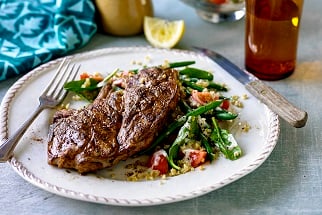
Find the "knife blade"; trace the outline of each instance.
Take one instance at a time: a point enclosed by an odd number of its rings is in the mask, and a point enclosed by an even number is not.
[[[204,48],[196,47],[192,47],[196,50],[211,59],[244,85],[247,90],[254,96],[267,106],[274,112],[294,127],[299,128],[304,127],[307,121],[308,116],[307,112],[300,109],[291,103],[285,98],[276,91],[257,78],[253,75],[246,71],[241,70],[239,67],[223,56],[211,50]]]

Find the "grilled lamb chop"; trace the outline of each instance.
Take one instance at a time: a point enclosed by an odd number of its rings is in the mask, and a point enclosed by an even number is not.
[[[81,173],[85,173],[112,166],[120,161],[128,158],[138,152],[147,148],[151,145],[157,134],[164,126],[177,105],[179,100],[180,92],[178,84],[178,75],[176,71],[172,69],[163,69],[155,67],[141,70],[137,75],[131,76],[127,79],[126,89],[118,91],[113,91],[110,85],[104,86],[99,95],[93,103],[87,107],[77,110],[72,109],[59,111],[55,114],[52,125],[50,126],[48,146],[48,163],[63,168],[68,168],[75,169]]]
[[[117,138],[119,143],[119,154],[129,157],[142,150],[147,148],[155,138],[158,133],[164,126],[169,119],[170,115],[175,109],[178,103],[180,92],[177,77],[177,72],[171,69],[163,70],[159,68],[151,68],[147,69],[141,70],[140,75],[135,76],[128,81],[123,100],[124,102],[124,106],[122,125]]]
[[[50,128],[48,148],[48,162],[61,168],[72,168],[77,170],[81,173],[87,172],[113,165],[114,157],[118,151],[117,135],[121,125],[121,113],[115,108],[122,105],[116,105],[121,103],[122,97],[119,92],[114,93],[110,92],[108,97],[97,100],[91,105],[86,108],[78,110],[72,109],[59,111],[55,114],[53,122]]]

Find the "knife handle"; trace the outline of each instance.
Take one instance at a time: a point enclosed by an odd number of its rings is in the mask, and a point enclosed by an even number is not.
[[[277,114],[282,118],[293,126],[297,128],[304,127],[306,123],[308,117],[307,112],[304,111],[296,107],[283,97],[280,94],[270,87],[264,84],[262,81],[258,80],[253,80],[245,86],[248,91],[256,97],[262,102],[268,106],[271,110]]]

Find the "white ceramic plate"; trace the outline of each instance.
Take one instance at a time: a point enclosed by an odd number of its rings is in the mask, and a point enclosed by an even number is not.
[[[81,64],[81,72],[85,71],[90,73],[99,72],[105,74],[112,72],[115,68],[126,69],[139,68],[133,62],[151,65],[161,65],[166,59],[170,62],[192,60],[196,61],[196,67],[213,71],[216,81],[226,83],[230,89],[227,95],[239,95],[248,94],[249,99],[243,100],[244,108],[240,110],[239,122],[247,122],[251,127],[250,132],[237,132],[236,137],[244,153],[242,157],[234,162],[221,157],[210,165],[206,165],[204,170],[197,170],[182,175],[161,180],[130,182],[125,180],[108,177],[108,173],[99,175],[91,174],[83,176],[73,171],[68,171],[51,166],[47,164],[47,146],[46,141],[49,123],[53,112],[52,110],[45,110],[36,120],[21,140],[14,152],[14,156],[8,163],[27,181],[47,191],[66,197],[87,201],[112,205],[131,206],[138,206],[164,204],[192,198],[202,195],[222,187],[246,175],[261,165],[271,153],[276,144],[279,133],[279,123],[277,115],[270,111],[267,107],[251,96],[241,84],[208,58],[193,52],[174,50],[163,50],[146,47],[131,47],[127,48],[109,48],[70,56],[74,62]],[[33,111],[38,104],[38,96],[52,77],[55,70],[62,60],[58,59],[45,64],[35,69],[16,82],[8,91],[1,104],[1,121],[0,134],[2,139],[13,133]],[[115,168],[122,171],[122,163]]]

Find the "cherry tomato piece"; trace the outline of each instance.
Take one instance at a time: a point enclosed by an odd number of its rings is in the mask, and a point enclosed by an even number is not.
[[[90,77],[88,73],[81,73],[80,76],[80,80],[84,80]]]
[[[97,81],[98,81],[98,82],[103,80],[104,79],[102,75],[98,73],[94,73],[96,74],[90,76],[90,78],[92,78]]]
[[[223,100],[222,105],[221,103],[221,108],[225,110],[228,110],[230,105],[230,104],[229,100]]]
[[[153,170],[157,170],[161,173],[159,174],[166,174],[169,170],[169,166],[167,158],[167,154],[165,150],[162,149],[157,151],[150,157],[148,164],[148,167],[152,169]]]
[[[206,162],[206,160],[207,152],[202,150],[189,149],[184,152],[185,154],[185,158],[190,162],[191,166],[195,168]]]

